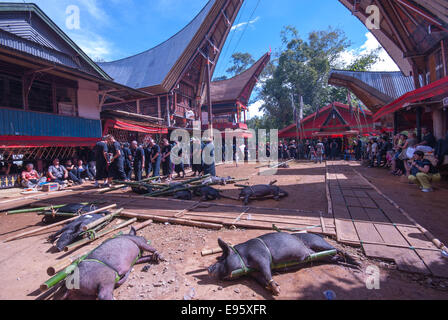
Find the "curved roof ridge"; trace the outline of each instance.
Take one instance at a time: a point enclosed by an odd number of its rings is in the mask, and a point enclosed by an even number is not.
[[[130,56],[115,60],[106,62],[104,62],[98,63],[102,65],[118,62],[136,57],[137,56],[142,55],[156,49],[161,46],[169,42],[180,34],[186,29],[194,23],[204,12],[210,4],[215,2],[215,0],[209,0],[208,2],[196,16],[186,25],[176,33],[169,38],[153,47],[143,51],[139,53],[134,54]]]
[[[185,52],[201,28],[214,7],[220,0],[209,0],[204,7],[193,20],[177,33],[165,41],[154,47],[138,54],[110,62],[98,63],[115,81],[133,88],[146,88],[161,85],[176,64]]]
[[[259,76],[264,69],[267,63],[269,62],[271,54],[269,52],[265,54],[256,62],[249,68],[243,72],[231,78],[217,81],[213,81],[211,86],[212,94],[212,101],[222,102],[225,101],[231,101],[240,99],[245,93],[245,90],[249,96],[253,88],[249,85],[251,85],[251,81],[255,75]],[[247,90],[245,89],[250,88]]]
[[[263,63],[267,56],[271,56],[269,52],[265,54],[249,68],[237,75],[231,78],[213,81],[214,84],[217,84],[228,81],[233,81],[243,77],[245,77],[243,76],[252,72],[254,75],[258,69],[259,65]]]

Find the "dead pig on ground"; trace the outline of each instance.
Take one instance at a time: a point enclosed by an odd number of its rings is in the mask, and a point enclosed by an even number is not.
[[[310,261],[318,261],[341,264],[349,267],[358,268],[359,264],[351,257],[347,254],[334,248],[321,237],[317,235],[307,234],[271,233],[248,241],[234,247],[219,239],[218,242],[223,251],[223,255],[218,258],[218,262],[208,268],[209,275],[217,278],[220,280],[233,280],[241,276],[249,274],[255,278],[255,280],[263,286],[272,291],[274,295],[280,295],[280,286],[273,280],[272,273],[273,269],[280,270],[291,269]]]
[[[49,236],[48,241],[53,244],[57,239],[57,241],[55,246],[59,252],[63,251],[65,247],[77,241],[82,239],[83,227],[88,225],[104,217],[109,214],[108,210],[103,212],[94,214],[86,214],[82,216],[70,223],[65,226],[60,230],[53,234]],[[78,205],[69,205],[60,209],[61,212],[72,213],[85,213],[95,211],[97,208],[94,206],[86,206],[78,207]]]
[[[207,186],[204,186],[198,189],[195,189],[195,194],[196,196],[200,196],[202,201],[211,201],[222,198],[219,192],[219,191],[211,187]]]
[[[248,205],[251,199],[261,199],[269,196],[273,196],[275,200],[279,201],[278,200],[283,197],[287,197],[288,193],[277,186],[273,185],[257,185],[253,186],[248,186],[241,190],[239,198],[244,200],[244,205]]]
[[[145,238],[137,236],[134,228],[133,227],[128,235],[122,235],[106,241],[91,253],[78,265],[79,277],[79,288],[67,291],[64,298],[69,299],[75,299],[78,297],[98,298],[100,300],[113,300],[113,290],[126,282],[131,272],[134,265],[143,263],[158,262],[163,259],[156,249],[150,246]],[[145,251],[153,254],[151,256],[141,257]]]

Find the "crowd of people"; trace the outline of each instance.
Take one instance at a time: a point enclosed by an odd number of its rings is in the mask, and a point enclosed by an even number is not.
[[[441,176],[438,169],[443,163],[444,157],[448,152],[448,134],[446,140],[440,140],[438,143],[431,131],[426,128],[422,128],[422,138],[420,141],[417,137],[416,131],[405,131],[393,136],[385,135],[378,137],[372,137],[363,142],[360,136],[354,143],[354,147],[357,151],[357,161],[361,158],[368,163],[370,168],[376,167],[389,169],[391,174],[397,176],[406,176],[410,183],[416,184],[424,193],[433,191],[432,184],[441,180]]]
[[[291,159],[304,160],[308,160],[321,163],[325,160],[336,160],[340,158],[342,153],[343,143],[342,139],[338,138],[331,139],[326,138],[322,139],[315,139],[296,142],[296,140],[284,141],[280,141],[278,147],[279,160],[287,160]]]

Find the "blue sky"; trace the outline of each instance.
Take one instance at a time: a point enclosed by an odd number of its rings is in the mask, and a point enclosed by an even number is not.
[[[207,0],[32,0],[90,56],[95,59],[100,58],[107,61],[115,60],[144,51],[164,41],[188,24],[207,2]],[[224,73],[228,66],[231,54],[235,52],[249,52],[257,59],[272,48],[273,52],[281,47],[280,32],[285,25],[294,25],[304,38],[310,31],[326,29],[330,26],[344,30],[352,44],[352,48],[344,54],[343,59],[348,60],[358,53],[376,48],[378,44],[361,22],[336,0],[246,0],[236,20],[234,29],[229,36],[220,59],[214,77]],[[66,25],[67,15],[66,10],[71,4],[80,8],[80,29],[69,30]],[[374,69],[396,69],[384,52],[384,61]],[[8,0],[15,2],[24,2],[21,0]]]

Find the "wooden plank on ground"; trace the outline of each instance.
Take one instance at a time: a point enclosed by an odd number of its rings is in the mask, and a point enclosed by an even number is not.
[[[386,244],[396,245],[403,246],[410,246],[409,244],[396,228],[396,227],[392,225],[376,224],[375,223],[375,227],[383,239]]]
[[[398,229],[401,233],[412,246],[419,248],[438,249],[433,243],[433,242],[428,239],[427,238],[417,227],[413,227],[397,226]]]
[[[349,205],[348,209],[353,220],[362,221],[370,221],[370,219],[366,212],[365,212],[364,208],[360,207],[350,207]]]
[[[352,221],[342,220],[336,219],[335,222],[336,227],[337,239],[339,242],[352,244],[356,245],[360,245],[360,241],[353,222]]]
[[[381,236],[378,232],[373,224],[368,222],[354,222],[354,224],[361,242],[367,242],[384,243],[384,242]]]
[[[360,203],[363,208],[374,208],[372,209],[378,208],[374,201],[369,198],[359,198]]]
[[[370,221],[375,222],[391,223],[390,222],[390,221],[384,214],[381,210],[377,208],[378,209],[368,208],[364,208],[365,211],[369,217]]]
[[[417,273],[422,274],[430,274],[430,272],[423,262],[416,253],[416,252],[410,249],[401,248],[389,247],[385,245],[378,245],[364,244],[363,248],[366,255],[371,258],[376,258],[386,260],[395,261],[399,270],[407,272]]]
[[[338,205],[334,205],[333,208],[333,212],[335,219],[351,219],[351,216],[348,209],[344,204],[344,206]]]
[[[417,253],[421,258],[434,276],[445,278],[448,278],[448,259],[443,257],[440,251],[439,252],[435,251],[417,250]]]
[[[345,197],[345,199],[347,206],[352,207],[361,207],[361,203],[359,199],[355,197]]]
[[[398,209],[385,199],[381,200],[377,200],[375,201],[378,206],[393,223],[400,224],[405,224],[414,225],[414,224],[410,222],[408,218],[407,218],[401,213],[399,209]]]

